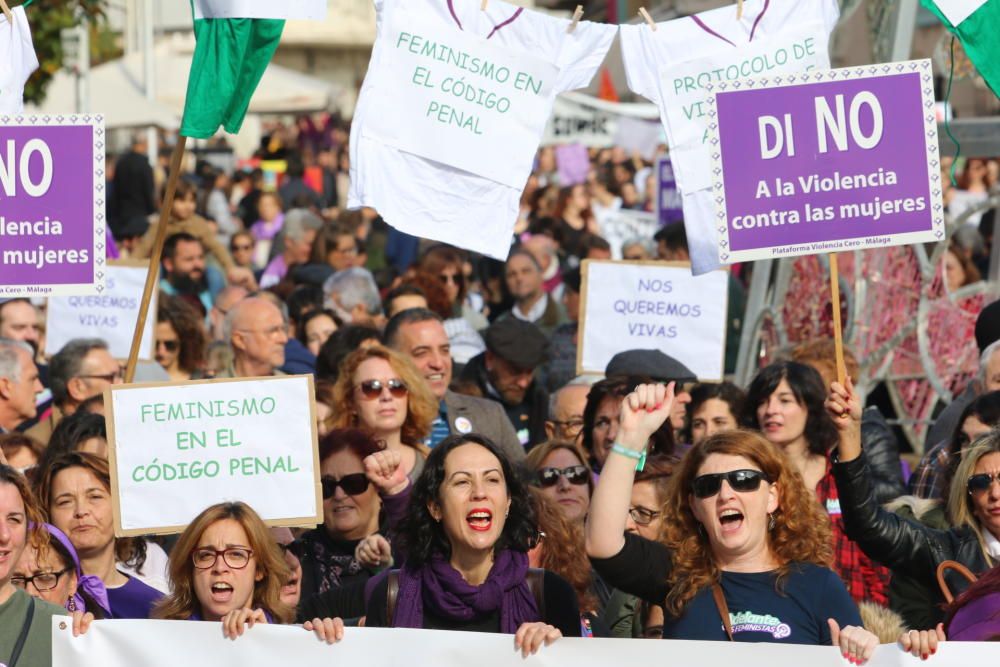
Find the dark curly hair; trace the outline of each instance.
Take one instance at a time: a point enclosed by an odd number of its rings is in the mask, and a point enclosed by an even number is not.
[[[165,294],[161,292],[158,298],[157,313],[157,323],[169,323],[178,337],[179,343],[178,364],[181,369],[188,373],[193,373],[204,368],[208,340],[203,321],[203,315],[197,312],[194,306],[181,298]]]
[[[782,380],[786,380],[798,403],[806,409],[808,414],[804,434],[810,453],[825,456],[831,451],[838,441],[838,432],[824,405],[827,394],[821,375],[813,367],[793,361],[781,361],[772,364],[759,371],[750,384],[744,406],[742,422],[746,427],[760,431],[760,426],[757,416],[757,408],[763,403],[776,391]]]
[[[691,401],[686,407],[686,421],[683,435],[687,442],[692,442],[691,425],[695,414],[703,404],[712,399],[717,399],[726,403],[735,421],[739,422],[743,415],[746,395],[742,389],[731,382],[724,381],[717,383],[698,383],[690,391]]]
[[[402,552],[406,553],[407,565],[421,567],[436,554],[440,554],[446,558],[450,557],[451,546],[442,525],[433,518],[428,507],[431,502],[440,503],[440,490],[445,478],[445,463],[448,456],[454,449],[467,444],[475,444],[484,448],[498,459],[511,503],[509,513],[503,530],[495,546],[497,550],[509,549],[526,553],[537,541],[538,530],[535,511],[524,476],[516,470],[499,447],[486,437],[478,434],[456,434],[445,439],[432,450],[426,461],[424,469],[415,484],[406,516],[400,523],[399,530]]]
[[[594,445],[592,433],[598,408],[605,399],[610,397],[620,400],[633,391],[638,385],[656,383],[653,379],[646,376],[618,376],[607,378],[596,383],[590,389],[583,415],[584,425],[582,431],[582,445],[590,460],[590,464],[595,470],[599,470],[600,466],[594,454]],[[672,429],[669,418],[650,438],[649,454],[672,455],[675,448]]]

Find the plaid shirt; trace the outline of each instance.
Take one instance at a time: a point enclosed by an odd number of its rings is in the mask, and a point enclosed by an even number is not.
[[[950,456],[948,450],[948,441],[946,440],[936,445],[925,453],[909,481],[909,493],[920,498],[944,500],[948,491],[944,487],[946,472],[949,464]]]
[[[883,606],[888,606],[889,569],[875,563],[864,554],[859,546],[845,535],[838,494],[832,473],[831,463],[827,461],[827,473],[819,482],[816,489],[817,497],[831,519],[834,539],[834,569],[843,580],[852,598],[857,602],[870,601]]]

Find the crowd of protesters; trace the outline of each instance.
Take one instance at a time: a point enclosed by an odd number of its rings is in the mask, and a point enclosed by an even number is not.
[[[603,376],[575,376],[583,259],[684,260],[687,254],[683,223],[667,225],[649,236],[607,241],[601,225],[618,209],[652,210],[658,194],[653,162],[617,148],[592,151],[593,170],[584,183],[561,183],[553,149],[540,150],[505,263],[400,233],[369,210],[344,210],[348,169],[347,132],[333,121],[304,119],[293,128],[275,125],[257,157],[286,166],[276,184],[259,167],[228,173],[201,161],[182,180],[167,220],[157,220],[158,178],[139,139],[109,173],[109,218],[118,256],[149,258],[158,225],[167,225],[154,330],[156,363],[141,367],[142,379],[167,381],[314,374],[323,523],[308,531],[266,527],[248,501],[209,506],[176,538],[115,538],[103,390],[123,380],[122,368],[102,339],[76,339],[45,357],[44,303],[17,298],[0,303],[0,663],[50,664],[49,617],[71,613],[76,634],[104,619],[182,619],[218,622],[234,638],[260,623],[296,623],[332,644],[357,625],[510,633],[526,655],[563,636],[759,641],[838,646],[852,662],[863,663],[879,643],[895,642],[924,659],[945,638],[983,639],[1000,637],[1000,621],[963,627],[963,605],[1000,605],[1000,301],[978,313],[979,374],[935,422],[923,457],[913,471],[900,460],[901,443],[881,412],[853,388],[859,365],[847,349],[847,383],[839,383],[832,340],[815,340],[789,349],[745,386],[700,382],[684,364],[658,350],[628,350],[613,357]],[[943,262],[949,290],[981,280],[992,239],[992,211],[961,226]],[[947,196],[956,214],[996,186],[996,161],[968,160],[961,185]],[[729,339],[738,339],[748,265],[731,277]],[[943,560],[956,560],[981,581],[944,577],[956,600],[947,605],[936,570]]]

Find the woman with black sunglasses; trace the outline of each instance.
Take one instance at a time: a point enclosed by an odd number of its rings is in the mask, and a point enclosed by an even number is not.
[[[349,584],[362,584],[378,571],[366,566],[356,558],[357,546],[367,537],[375,533],[391,534],[396,523],[405,513],[409,497],[410,484],[400,465],[400,457],[365,431],[357,429],[334,429],[319,442],[319,450],[324,520],[323,525],[307,532],[299,539],[298,554],[302,569],[301,582],[301,599],[306,602],[310,597],[329,592]]]
[[[366,431],[385,444],[387,450],[399,454],[403,470],[414,482],[419,475],[429,450],[423,443],[430,433],[432,421],[438,416],[439,405],[426,382],[409,359],[381,345],[375,345],[355,350],[343,360],[334,390],[334,411],[332,422],[333,428],[359,428]]]
[[[537,486],[541,488],[542,493],[559,507],[567,519],[582,526],[590,507],[590,499],[593,489],[593,475],[589,466],[585,462],[584,455],[575,444],[558,441],[548,441],[537,445],[528,453],[525,463],[535,472]]]
[[[179,297],[171,296],[161,292],[158,297],[157,314],[157,322],[154,329],[154,357],[167,373],[173,382],[204,378],[207,344],[207,335],[203,318],[190,303]]]
[[[866,662],[879,640],[861,627],[860,615],[839,577],[829,567],[832,560],[829,521],[784,456],[757,434],[731,430],[711,436],[689,450],[677,468],[663,512],[664,522],[661,543],[624,532],[636,467],[643,467],[648,438],[669,418],[674,398],[672,382],[669,386],[641,384],[622,401],[618,437],[611,449],[595,491],[587,531],[587,549],[596,570],[611,584],[654,604],[663,604],[666,615],[663,631],[664,638],[756,642],[774,642],[838,646],[852,662]]]
[[[943,596],[936,582],[937,567],[945,560],[956,560],[975,574],[981,574],[1000,562],[1000,431],[994,429],[976,439],[962,454],[947,492],[947,508],[952,527],[948,530],[938,530],[915,521],[910,521],[881,508],[874,499],[874,486],[860,437],[861,402],[848,378],[847,387],[833,382],[826,406],[839,431],[838,457],[833,470],[841,501],[845,530],[871,558],[888,565],[923,588],[923,598],[933,601],[931,623],[943,621]],[[957,593],[969,587],[966,580],[952,571],[945,576],[950,591]]]

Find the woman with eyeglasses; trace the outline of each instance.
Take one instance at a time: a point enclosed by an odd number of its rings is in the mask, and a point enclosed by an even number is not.
[[[405,558],[400,569],[386,572],[376,579],[367,601],[367,627],[398,627],[514,634],[515,646],[528,656],[562,636],[580,636],[580,617],[574,590],[563,578],[546,571],[529,571],[528,551],[537,541],[538,529],[528,491],[502,451],[487,438],[474,434],[449,436],[434,448],[418,481],[399,533]]]
[[[83,575],[78,555],[70,540],[62,531],[48,523],[44,523],[39,526],[40,543],[27,545],[15,568],[12,583],[32,596],[63,607],[72,612],[78,610],[91,613],[95,619],[103,619],[111,613],[104,583],[94,575]]]
[[[858,610],[838,576],[829,568],[832,558],[829,522],[786,458],[759,435],[744,431],[728,431],[711,436],[689,450],[676,470],[664,508],[662,541],[651,541],[625,531],[632,485],[651,435],[666,423],[673,406],[673,385],[639,385],[621,402],[621,427],[596,487],[586,533],[587,549],[596,570],[611,584],[665,608],[664,638],[725,641],[772,642],[838,646],[852,662],[866,662],[879,640],[862,628]]]
[[[772,363],[757,373],[750,385],[744,407],[743,421],[748,427],[756,429],[788,458],[828,516],[833,528],[834,568],[845,582],[851,595],[856,602],[870,601],[882,606],[888,605],[889,571],[871,560],[855,542],[846,535],[830,457],[838,438],[836,428],[824,408],[826,394],[822,377],[815,368],[792,360]]]
[[[0,663],[12,667],[50,667],[52,663],[52,617],[67,614],[65,607],[28,594],[23,587],[15,584],[15,567],[27,547],[38,548],[45,544],[46,539],[42,532],[42,512],[25,477],[10,466],[0,462]],[[94,616],[79,609],[72,613],[74,636],[86,631]],[[25,585],[32,588],[36,582],[46,585],[37,579]]]
[[[423,443],[438,412],[438,404],[426,383],[409,359],[379,344],[353,351],[343,362],[334,388],[335,404],[333,428],[360,428],[369,432],[377,439],[385,443],[388,450],[396,453],[401,457],[403,470],[413,481],[418,477],[423,466],[428,450]]]
[[[295,611],[282,600],[282,590],[290,575],[281,550],[256,512],[243,502],[228,502],[210,506],[200,513],[185,529],[171,553],[170,562],[171,593],[156,604],[153,617],[161,619],[221,622],[226,638],[236,638],[257,623],[292,623]],[[343,622],[339,619],[317,619],[305,622],[304,627],[330,644],[343,638]]]
[[[906,576],[924,589],[924,598],[933,601],[934,623],[944,619],[940,611],[944,601],[936,581],[937,567],[945,560],[957,560],[975,574],[981,574],[1000,562],[1000,431],[994,429],[974,440],[963,453],[954,473],[948,493],[948,512],[952,527],[947,530],[935,529],[918,522],[905,519],[880,507],[874,500],[873,484],[860,436],[861,403],[849,379],[846,387],[834,382],[825,405],[839,432],[837,455],[833,470],[840,498],[845,530],[871,558],[892,566],[893,570]],[[952,573],[945,577],[951,592],[959,592],[968,587],[968,582]]]
[[[386,449],[384,445],[367,432],[357,429],[334,429],[319,441],[319,455],[323,502],[324,524],[300,536],[297,552],[302,567],[301,594],[303,600],[349,585],[367,581],[378,570],[366,566],[357,558],[356,551],[365,538],[375,533],[392,534],[395,526],[404,514],[409,497],[409,481],[401,467],[399,455]]]
[[[149,619],[154,603],[164,595],[134,574],[145,565],[147,545],[141,538],[115,538],[108,461],[92,454],[73,452],[56,457],[43,471],[39,484],[39,497],[47,505],[49,521],[68,536],[79,556],[83,574],[97,576],[106,586],[110,608],[109,618]]]
[[[154,328],[154,357],[167,373],[171,381],[185,381],[204,377],[205,355],[208,341],[203,319],[197,314],[192,306],[181,298],[168,295],[161,292],[158,298],[157,309],[157,322]]]
[[[588,394],[583,416],[582,445],[584,450],[590,458],[589,462],[594,471],[600,473],[618,434],[621,400],[640,384],[652,382],[651,378],[640,376],[618,376],[605,379],[593,384]],[[672,455],[674,451],[674,438],[671,424],[667,423],[651,435],[650,454]]]

